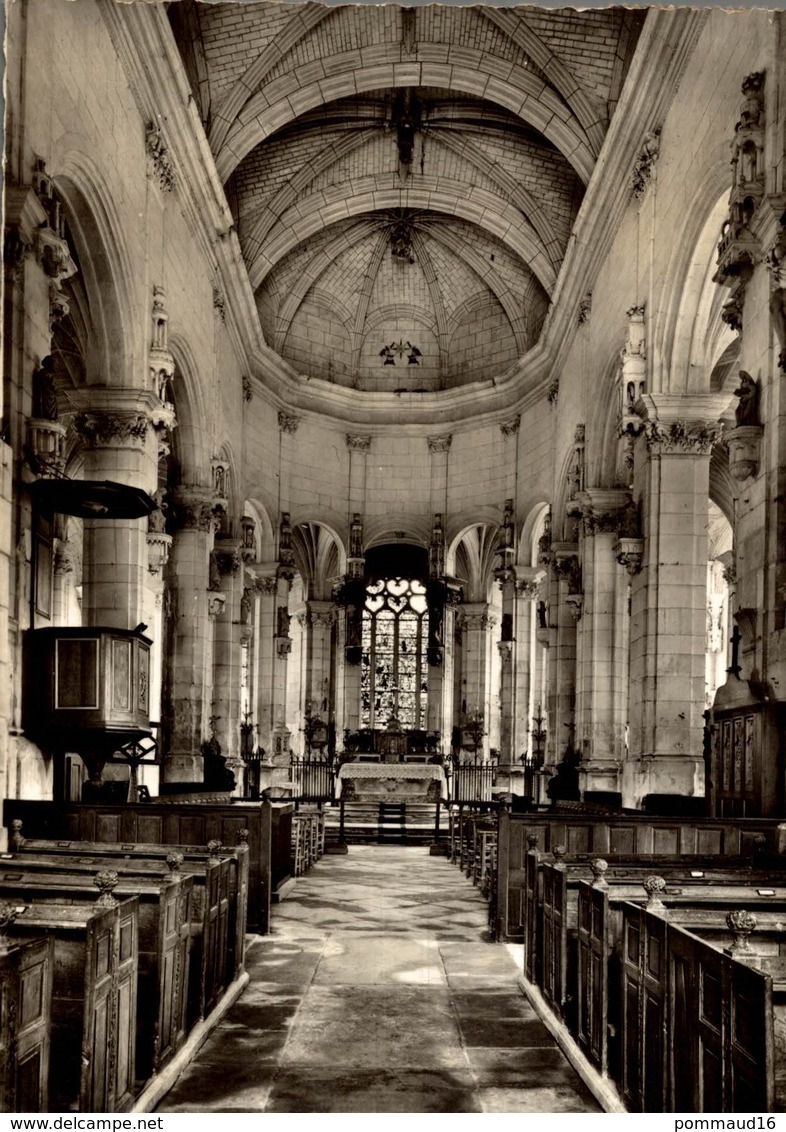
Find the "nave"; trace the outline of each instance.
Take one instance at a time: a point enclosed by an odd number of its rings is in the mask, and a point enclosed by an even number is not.
[[[274,909],[271,935],[259,938],[247,955],[250,984],[157,1110],[161,1112],[597,1112],[596,1105],[518,988],[521,947],[488,943],[486,907],[475,888],[446,859],[429,857],[423,847],[354,845],[347,856],[326,856],[298,883],[292,896]]]

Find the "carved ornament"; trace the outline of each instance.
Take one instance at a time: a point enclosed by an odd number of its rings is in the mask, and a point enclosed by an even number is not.
[[[297,415],[279,411],[278,414],[278,421],[279,429],[283,432],[292,435],[296,434],[301,418]]]
[[[226,594],[216,591],[208,591],[207,596],[207,604],[208,616],[210,620],[215,620],[221,615],[225,607],[227,598]]]
[[[509,437],[518,433],[520,425],[520,414],[516,414],[514,417],[504,422],[502,422],[500,426],[501,432],[504,437]]]
[[[226,305],[225,296],[218,286],[214,285],[212,289],[212,299],[214,310],[222,324],[225,320],[226,314]]]
[[[577,621],[581,618],[583,609],[583,595],[580,593],[570,593],[565,597],[567,608],[574,621]]]
[[[371,436],[352,434],[346,434],[346,443],[347,447],[350,451],[364,453],[369,451],[371,444]]]
[[[750,425],[737,427],[724,433],[723,441],[728,451],[730,475],[737,481],[742,482],[757,475],[760,463],[760,456],[763,427],[756,425]]]
[[[173,510],[175,524],[179,529],[212,532],[220,520],[221,510],[212,494],[206,491],[190,491],[179,489],[176,494]]]
[[[579,304],[577,316],[577,323],[580,327],[588,321],[591,314],[592,302],[592,292],[587,292],[581,300]]]
[[[64,575],[72,573],[74,569],[74,557],[73,550],[70,544],[67,540],[58,540],[55,547],[53,559],[53,570],[56,575]]]
[[[147,535],[148,559],[148,570],[151,575],[158,576],[163,570],[167,563],[173,540],[171,536],[163,532],[153,532],[149,531]]]
[[[641,199],[644,195],[653,175],[655,166],[659,156],[661,129],[656,128],[645,135],[641,149],[634,164],[632,175],[632,186],[633,194],[636,199]]]
[[[452,442],[452,435],[436,437],[427,437],[427,441],[429,450],[434,453],[449,452]]]
[[[163,192],[172,192],[176,186],[176,177],[168,150],[164,142],[161,129],[152,122],[147,125],[145,140],[146,150],[149,161],[150,172]]]
[[[276,595],[278,588],[278,581],[276,575],[265,575],[256,579],[254,586],[256,592],[262,595]]]
[[[552,405],[556,403],[559,395],[560,383],[559,377],[554,377],[550,383],[547,392],[547,400]]]
[[[645,425],[647,447],[649,452],[655,454],[684,454],[707,455],[720,440],[722,429],[721,424],[714,422],[693,422],[671,421],[667,423],[656,421],[647,421]]]
[[[123,445],[144,447],[150,422],[146,414],[131,411],[129,412],[87,412],[78,414],[74,420],[75,431],[93,448],[101,447]]]
[[[644,548],[644,539],[638,538],[620,537],[615,548],[616,561],[625,568],[631,577],[641,572]]]

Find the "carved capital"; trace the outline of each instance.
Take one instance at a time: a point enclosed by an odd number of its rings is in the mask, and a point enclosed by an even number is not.
[[[221,511],[216,505],[215,497],[206,489],[191,490],[180,488],[175,493],[173,505],[173,512],[175,524],[181,530],[198,530],[206,532],[212,532],[219,522]]]
[[[588,321],[591,314],[592,302],[592,292],[590,291],[584,295],[579,304],[577,315],[577,323],[580,327]]]
[[[255,591],[261,595],[276,595],[278,587],[278,580],[275,574],[256,577],[254,585]]]
[[[371,445],[371,436],[356,434],[346,434],[346,444],[348,449],[353,452],[367,453]]]
[[[457,621],[458,626],[461,630],[472,631],[484,631],[494,627],[496,623],[496,619],[487,612],[479,610],[463,610],[458,614]]]
[[[91,448],[116,447],[123,446],[140,448],[144,447],[150,422],[149,417],[146,413],[129,411],[103,412],[94,411],[77,414],[74,420],[74,429]]]
[[[501,432],[504,437],[509,437],[517,434],[519,430],[521,415],[517,414],[508,420],[501,423],[500,428]]]
[[[299,415],[278,411],[278,424],[281,432],[293,435],[296,433],[301,419]]]
[[[428,448],[433,453],[439,453],[449,451],[452,441],[452,435],[434,437],[427,437]]]
[[[240,567],[240,554],[238,549],[224,550],[215,550],[215,559],[218,572],[221,577],[231,577],[238,574]]]
[[[559,377],[555,377],[551,381],[548,387],[547,394],[547,401],[552,405],[556,403],[559,395],[560,383]]]
[[[702,421],[686,421],[674,420],[666,422],[652,420],[645,423],[647,449],[653,455],[668,454],[708,455],[721,438],[722,427],[718,422]]]
[[[155,123],[151,122],[147,126],[145,138],[146,153],[148,158],[150,175],[164,192],[172,192],[176,185],[176,177],[168,149],[164,142],[161,130]]]

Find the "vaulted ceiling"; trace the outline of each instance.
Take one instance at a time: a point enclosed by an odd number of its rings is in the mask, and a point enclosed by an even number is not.
[[[613,9],[591,11],[446,7],[348,6],[267,3],[198,3],[182,0],[168,11],[233,214],[266,341],[296,372],[362,390],[435,390],[504,374],[538,339],[579,206],[605,137],[644,18],[642,13]]]

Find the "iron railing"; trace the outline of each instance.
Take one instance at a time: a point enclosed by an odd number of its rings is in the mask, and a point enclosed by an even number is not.
[[[479,762],[468,764],[461,764],[453,768],[450,784],[451,801],[463,805],[471,805],[475,803],[492,801],[492,791],[496,784],[496,764]]]
[[[293,759],[290,765],[293,788],[293,797],[294,801],[317,803],[329,801],[333,798],[335,786],[334,770],[332,764],[325,760],[303,759]]]

